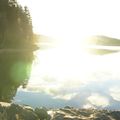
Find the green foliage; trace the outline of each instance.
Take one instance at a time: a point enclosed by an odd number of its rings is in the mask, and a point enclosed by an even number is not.
[[[18,52],[10,53],[12,52],[3,52],[1,53],[0,54],[0,101],[6,101],[8,102],[15,96],[17,89],[19,86],[23,86],[23,87],[27,84],[28,78],[29,80],[32,64],[33,59],[32,56],[33,56],[31,52],[26,54],[27,53],[21,53],[21,54]]]

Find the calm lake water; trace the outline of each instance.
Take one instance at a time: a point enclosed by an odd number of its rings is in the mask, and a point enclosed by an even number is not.
[[[27,85],[26,88],[19,87],[17,91],[16,95],[13,100],[13,102],[21,104],[26,104],[35,107],[42,106],[55,108],[58,107],[71,106],[76,107],[89,108],[93,107],[94,108],[120,109],[120,57],[120,53],[117,53],[99,56],[100,55],[91,55],[77,49],[74,50],[61,48],[52,48],[54,49],[43,50],[39,50],[35,52],[36,58],[32,66],[32,72]]]

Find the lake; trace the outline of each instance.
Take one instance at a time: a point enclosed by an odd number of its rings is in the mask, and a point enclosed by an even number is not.
[[[12,101],[16,103],[29,105],[33,107],[40,107],[42,106],[52,108],[56,108],[60,107],[69,106],[85,108],[93,108],[102,109],[100,108],[109,109],[120,109],[120,70],[119,71],[120,65],[120,52],[116,53],[104,55],[92,55],[84,52],[80,49],[76,48],[73,49],[69,48],[65,49],[67,48],[62,47],[62,49],[58,47],[58,48],[49,49],[45,50],[39,50],[34,53],[36,57],[32,65],[32,69],[30,77],[26,85],[24,86],[20,86],[17,90],[17,92],[15,96]]]

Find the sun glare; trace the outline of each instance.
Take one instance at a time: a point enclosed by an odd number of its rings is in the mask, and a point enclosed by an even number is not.
[[[33,24],[33,28],[35,33],[37,33],[55,38],[57,44],[54,48],[43,50],[39,50],[35,52],[37,59],[33,66],[30,83],[38,81],[42,86],[42,83],[51,80],[52,81],[57,81],[56,85],[57,83],[61,84],[64,83],[69,84],[80,83],[80,81],[85,82],[90,79],[90,75],[94,70],[99,69],[103,69],[103,62],[99,61],[102,59],[97,59],[97,57],[89,54],[84,51],[84,41],[86,37],[94,35],[106,35],[119,37],[119,33],[118,26],[120,19],[118,19],[118,15],[112,12],[117,13],[118,9],[113,7],[113,2],[115,1],[109,1],[109,6],[108,4],[108,0],[105,1],[103,0],[98,1],[94,0],[88,1],[90,0],[43,0],[35,0],[37,1],[29,0],[19,0],[19,1],[23,6],[26,5],[29,7],[31,13]],[[33,81],[36,77],[36,81],[35,80]],[[51,82],[52,85],[54,83],[52,82]],[[108,6],[107,8],[106,10],[106,6]],[[49,85],[50,86],[50,82]],[[118,5],[116,4],[119,7]]]
[[[37,58],[32,71],[31,79],[29,82],[35,81],[35,76],[37,77],[36,80],[38,80],[38,84],[39,83],[41,82],[40,79],[44,81],[44,82],[49,80],[53,79],[53,81],[51,81],[52,85],[54,80],[58,83],[62,84],[66,84],[69,81],[68,85],[69,84],[80,83],[79,81],[87,82],[85,81],[89,76],[89,75],[94,69],[93,62],[95,66],[97,63],[97,62],[94,57],[84,52],[85,51],[81,48],[73,45],[71,46],[67,44],[64,45],[65,46],[60,46],[56,48],[51,49],[42,51],[38,50],[35,54],[36,54]],[[32,79],[33,77],[33,81]],[[67,45],[67,48],[66,46]]]

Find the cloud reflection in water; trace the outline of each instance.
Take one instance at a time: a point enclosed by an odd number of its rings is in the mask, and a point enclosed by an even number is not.
[[[35,94],[35,93],[47,95],[53,102],[61,100],[61,106],[61,107],[68,104],[68,105],[82,107],[86,108],[89,107],[107,108],[107,107],[112,109],[113,107],[115,110],[117,104],[120,104],[118,101],[120,101],[120,94],[119,96],[120,91],[118,86],[120,86],[120,70],[119,72],[120,64],[120,53],[116,53],[103,56],[99,56],[87,55],[79,54],[76,52],[69,51],[69,50],[63,53],[65,54],[59,54],[61,53],[58,48],[58,51],[51,50],[51,52],[46,51],[42,52],[38,52],[38,58],[37,63],[35,63],[33,68],[33,72],[30,79],[26,89],[23,90],[19,89],[15,98],[16,102],[19,98],[20,91],[24,92],[27,91],[30,93]],[[42,100],[38,97],[39,98],[32,97],[33,101],[37,100],[38,98],[42,105]],[[54,107],[55,104],[52,104],[51,107]],[[22,102],[24,103],[24,98]],[[49,103],[49,98],[48,101]]]

